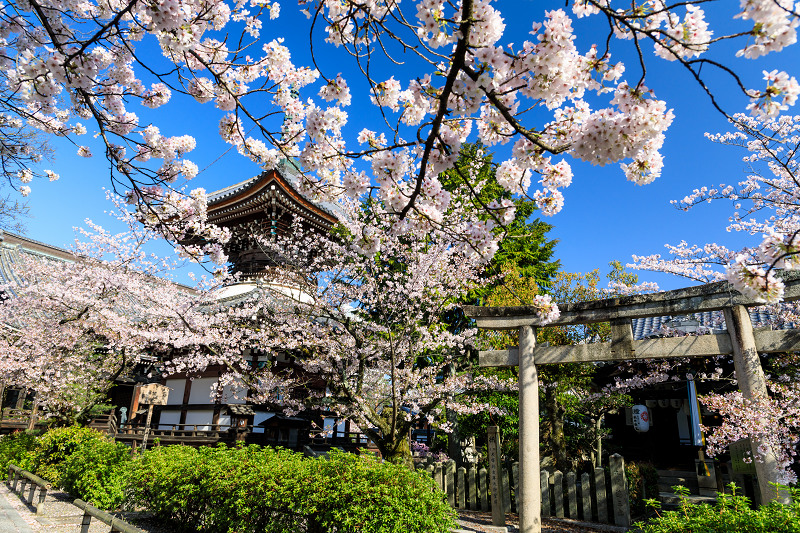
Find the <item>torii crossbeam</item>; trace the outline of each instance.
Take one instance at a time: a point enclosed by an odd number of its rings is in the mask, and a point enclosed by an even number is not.
[[[562,305],[559,318],[543,327],[610,322],[612,327],[612,342],[572,346],[536,346],[535,326],[540,326],[533,307],[487,307],[465,306],[464,311],[482,329],[519,329],[519,348],[480,352],[480,366],[519,366],[519,491],[520,533],[541,533],[540,459],[539,454],[539,399],[537,365],[563,363],[685,357],[702,357],[732,354],[738,381],[743,397],[752,400],[769,396],[758,353],[768,353],[800,351],[800,330],[754,332],[747,308],[764,304],[737,292],[727,281],[698,286],[653,294],[630,296]],[[634,340],[631,323],[634,318],[688,314],[716,310],[723,310],[728,333],[692,337]],[[778,481],[779,470],[774,457],[767,457],[763,463],[756,462],[756,472],[762,497],[765,501],[784,498],[768,483]],[[787,272],[780,275],[786,285],[784,300],[788,302],[800,300],[800,272]],[[752,441],[753,453],[760,443]]]

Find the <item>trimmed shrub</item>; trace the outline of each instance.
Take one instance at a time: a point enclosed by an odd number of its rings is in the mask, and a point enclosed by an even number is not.
[[[130,460],[130,450],[123,444],[104,439],[90,439],[78,444],[74,451],[57,467],[60,473],[60,486],[70,494],[102,509],[117,509],[125,500],[125,487],[126,467]]]
[[[105,441],[104,435],[93,429],[75,426],[51,429],[39,437],[36,447],[26,458],[24,465],[19,465],[56,485],[61,486],[61,467],[65,460],[82,444],[88,441]]]
[[[11,463],[21,467],[26,460],[26,456],[36,447],[37,439],[35,433],[19,431],[0,437],[0,469],[3,473],[7,472],[8,464]]]
[[[792,501],[788,506],[773,502],[753,510],[747,497],[735,494],[736,487],[731,483],[731,494],[719,493],[717,504],[693,504],[687,501],[688,490],[683,487],[675,487],[676,491],[682,496],[680,508],[674,511],[666,511],[645,523],[634,524],[644,533],[795,533],[800,531],[800,489],[781,487],[789,491]],[[658,508],[658,502],[650,501],[651,505]]]
[[[179,527],[203,531],[247,533],[281,533],[287,531],[318,533],[330,532],[381,533],[400,531],[412,533],[446,533],[454,526],[454,512],[430,478],[402,467],[367,458],[333,451],[328,458],[306,459],[300,454],[280,449],[254,446],[231,448],[220,447],[195,449],[182,446],[170,446],[148,450],[132,462],[128,482],[132,504],[144,507],[163,519],[171,520]]]

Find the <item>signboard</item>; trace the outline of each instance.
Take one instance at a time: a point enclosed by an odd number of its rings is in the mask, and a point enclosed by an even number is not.
[[[139,390],[139,404],[156,405],[166,405],[170,389],[165,385],[154,383],[142,385]]]
[[[737,474],[756,474],[756,470],[754,461],[751,450],[751,444],[749,439],[742,439],[729,445],[729,450],[731,457],[732,471]]]

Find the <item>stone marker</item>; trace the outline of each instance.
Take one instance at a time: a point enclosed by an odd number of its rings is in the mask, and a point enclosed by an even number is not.
[[[491,501],[492,521],[493,526],[505,526],[504,500],[502,494],[502,482],[500,468],[500,440],[498,426],[489,426],[487,431],[488,435],[488,458],[490,469]]]
[[[616,525],[626,527],[630,526],[630,511],[627,481],[624,471],[624,460],[618,453],[610,456],[609,460],[611,479],[612,497],[614,512],[614,520]]]

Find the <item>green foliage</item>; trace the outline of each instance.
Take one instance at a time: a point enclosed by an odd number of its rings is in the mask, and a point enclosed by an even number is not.
[[[249,533],[276,533],[285,531],[383,533],[398,531],[426,533],[448,532],[453,525],[454,513],[429,477],[402,467],[368,458],[332,451],[328,458],[306,459],[301,454],[257,446],[204,448],[197,449],[180,446],[170,446],[148,450],[132,462],[128,482],[132,505],[143,507],[181,527],[203,531]]]
[[[126,467],[130,460],[130,451],[125,445],[105,439],[89,439],[78,444],[73,453],[67,456],[57,468],[60,473],[60,486],[72,495],[103,509],[118,509],[124,500],[124,494]]]
[[[634,524],[644,533],[795,533],[800,530],[800,489],[781,487],[790,493],[792,501],[789,505],[783,505],[774,501],[753,510],[747,497],[735,494],[736,487],[731,483],[731,494],[718,494],[718,500],[715,505],[703,504],[693,504],[687,501],[685,494],[681,494],[681,504],[678,510],[664,512],[648,522]]]
[[[646,462],[629,462],[625,464],[625,474],[628,482],[631,511],[634,516],[644,515],[646,509],[646,496],[652,497],[658,495],[658,472],[653,464]]]
[[[0,472],[7,472],[8,464],[12,463],[20,467],[25,461],[26,457],[36,446],[36,433],[19,431],[0,437]]]
[[[36,447],[26,458],[24,464],[20,466],[28,470],[58,486],[62,484],[62,467],[66,459],[82,444],[92,440],[97,441],[102,441],[106,438],[96,430],[77,426],[51,429],[39,437]]]

